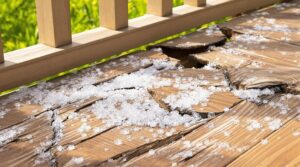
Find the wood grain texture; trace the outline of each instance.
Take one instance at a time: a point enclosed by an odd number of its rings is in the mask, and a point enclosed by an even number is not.
[[[238,32],[254,34],[258,35],[262,35],[269,38],[297,45],[300,45],[300,36],[299,31],[300,25],[299,27],[298,21],[300,18],[300,14],[299,10],[300,6],[300,2],[297,0],[293,0],[288,2],[283,5],[279,4],[274,7],[255,12],[250,15],[248,15],[234,19],[228,23],[224,23],[222,26],[230,28]]]
[[[261,144],[263,143],[258,144],[253,148],[231,163],[230,162],[229,167],[238,167],[242,166],[247,167],[251,167],[255,166],[260,167],[264,166],[265,167],[275,167],[288,166],[293,167],[300,166],[300,120],[294,119],[289,122],[282,128],[265,139],[268,142],[265,144]]]
[[[50,149],[52,144],[51,140],[54,136],[51,125],[51,115],[43,114],[39,116],[31,120],[32,121],[25,122],[10,129],[21,133],[17,133],[17,134],[11,142],[1,147],[0,148],[1,149],[0,154],[1,166],[33,166],[39,164],[41,166],[46,166],[50,165],[48,160],[42,161],[38,163],[38,159],[39,154],[41,155],[46,152],[46,150]]]
[[[97,65],[92,69],[87,69],[71,75],[48,82],[47,86],[43,87],[43,90],[40,90],[39,86],[33,87],[27,89],[27,93],[20,91],[12,94],[8,96],[1,97],[0,100],[1,105],[0,109],[7,112],[4,117],[0,122],[0,130],[2,130],[27,120],[33,116],[38,115],[47,110],[41,104],[35,103],[27,103],[32,99],[34,94],[31,95],[30,93],[38,91],[47,91],[51,92],[70,91],[74,88],[80,88],[80,83],[84,82],[84,77],[89,76],[94,72],[94,79],[92,84],[97,85],[104,82],[123,74],[130,73],[134,72],[142,68],[146,68],[152,65],[151,60],[159,60],[166,61],[170,60],[168,57],[160,52],[155,52],[149,51],[147,52],[139,52],[132,55],[128,55],[121,58],[116,59]],[[52,109],[70,110],[83,105],[92,99],[81,99],[85,101],[77,101],[72,104],[64,106],[52,106]],[[148,63],[140,64],[144,60],[150,60]],[[97,69],[101,71],[102,73],[97,72]],[[72,82],[68,81],[72,80]]]
[[[99,4],[100,22],[101,26],[107,28],[114,30],[118,30],[129,27],[128,26],[128,0],[99,0]]]
[[[172,15],[173,5],[173,4],[172,0],[148,0],[147,3],[147,12],[148,14],[152,14],[158,16],[163,16],[161,17]]]
[[[0,90],[3,91],[9,89],[41,79],[47,76],[56,74],[79,66],[83,64],[90,63],[99,59],[131,49],[160,39],[212,21],[224,18],[225,14],[227,16],[235,15],[247,11],[270,5],[277,2],[279,0],[252,0],[254,1],[242,0],[238,1],[234,0],[207,0],[207,8],[199,8],[186,5],[175,8],[172,17],[164,18],[152,15],[147,15],[130,21],[129,28],[121,31],[115,31],[103,28],[99,28],[84,32],[73,36],[73,43],[62,48],[54,48],[43,45],[38,45],[5,54],[5,63],[0,65],[0,80],[6,82],[0,82]],[[11,76],[19,76],[17,77],[9,77]]]
[[[72,43],[71,28],[70,7],[69,0],[36,0],[37,16],[38,21],[39,39],[40,43],[42,43],[48,45],[52,47],[58,47]]]
[[[206,5],[206,0],[184,0],[184,3],[187,5],[196,6],[197,7],[201,7]]]
[[[298,114],[297,109],[299,105],[299,98],[295,97],[289,98],[277,97],[270,101],[276,104],[280,103],[288,105],[289,109],[290,109],[287,114],[281,114],[281,110],[274,108],[268,104],[258,106],[255,104],[248,102],[243,102],[234,107],[231,111],[221,115],[210,122],[206,125],[200,127],[181,139],[173,143],[155,150],[155,155],[144,154],[124,163],[123,166],[169,166],[173,165],[182,166],[187,166],[191,165],[200,166],[225,166],[252,147],[261,142],[262,139],[273,133],[274,129],[271,131],[270,122],[278,119],[283,124],[291,120]],[[258,125],[252,126],[254,120]]]

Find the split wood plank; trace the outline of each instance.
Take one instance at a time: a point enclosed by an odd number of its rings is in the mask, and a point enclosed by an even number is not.
[[[37,17],[38,21],[39,39],[40,43],[42,43],[48,45],[52,47],[58,47],[72,43],[71,25],[70,10],[70,4],[69,0],[36,0]]]
[[[216,118],[204,126],[200,127],[176,142],[154,150],[155,154],[144,154],[122,164],[122,166],[172,166],[170,165],[187,166],[191,165],[200,166],[224,166],[226,165],[258,143],[276,130],[283,124],[294,118],[298,114],[297,109],[299,106],[299,97],[288,97],[282,96],[272,99],[270,103],[259,106],[253,103],[247,102],[243,102],[234,107],[231,111],[224,114]],[[273,107],[273,103],[288,105],[290,110],[283,115],[281,110]],[[279,124],[273,122],[280,121]]]
[[[61,152],[55,151],[59,166],[66,166],[77,165],[72,162],[72,158],[83,157],[84,161],[80,165],[97,165],[105,163],[111,164],[110,159],[117,159],[116,163],[125,159],[131,158],[135,156],[149,151],[149,150],[171,142],[180,138],[191,131],[196,127],[201,126],[203,122],[197,124],[192,126],[179,126],[163,128],[155,128],[132,126],[121,126],[116,128],[112,126],[105,126],[102,120],[97,119],[92,116],[86,116],[87,120],[83,122],[76,120],[65,123],[66,130],[64,131],[65,135],[60,144],[66,146],[70,144],[74,144],[76,149],[74,150],[68,150]],[[84,124],[89,126],[88,131],[79,133],[80,126]],[[234,104],[235,105],[233,101],[231,105],[226,104],[216,109],[222,111],[227,107],[231,108]],[[214,106],[215,100],[210,100],[209,105]],[[84,112],[87,113],[91,113],[87,107]],[[119,138],[122,142],[122,145],[117,144]],[[99,131],[95,133],[95,129],[96,127]],[[134,134],[127,134],[128,131]]]
[[[0,122],[0,130],[7,128],[27,120],[32,116],[38,115],[46,110],[43,105],[32,101],[36,97],[35,93],[40,91],[46,94],[64,91],[72,91],[75,89],[80,89],[80,87],[89,82],[88,80],[92,79],[89,84],[96,85],[104,82],[126,73],[131,73],[139,70],[139,69],[148,67],[152,65],[152,61],[156,60],[167,61],[172,61],[173,63],[177,63],[176,60],[170,58],[160,52],[146,51],[148,52],[141,52],[130,55],[117,59],[104,63],[98,65],[91,69],[84,70],[78,73],[51,81],[45,85],[37,86],[20,91],[0,98],[1,103],[0,108],[6,113],[3,117]],[[75,105],[75,106],[85,102],[79,100]],[[59,108],[64,106],[52,106],[53,109]],[[69,109],[70,105],[65,107]],[[85,99],[83,100],[89,101],[89,99]],[[142,61],[144,60],[150,60],[148,61]]]
[[[173,1],[171,0],[148,0],[147,3],[147,13],[155,15],[164,17],[167,16],[172,15],[173,3]]]
[[[226,41],[226,36],[222,34],[219,30],[212,28],[214,29],[198,30],[199,31],[177,38],[151,47],[158,48],[160,48],[169,56],[180,60],[180,64],[184,65],[183,66],[188,68],[193,67],[197,67],[198,63],[194,59],[189,56],[189,54],[192,54],[207,51],[207,49],[211,46],[216,46],[223,45]]]
[[[222,26],[232,29],[238,32],[247,33],[265,36],[265,37],[282,41],[297,45],[300,45],[300,36],[299,32],[300,28],[298,21],[300,18],[300,1],[294,0],[289,2],[281,4],[277,4],[276,6],[259,11],[252,13],[242,17],[239,17],[227,23],[224,23]]]
[[[246,66],[241,68],[236,69],[232,69],[228,71],[228,77],[231,82],[231,84],[239,88],[246,89],[261,89],[269,87],[280,86],[287,89],[288,91],[292,92],[297,93],[297,87],[294,91],[293,89],[298,86],[299,86],[300,78],[300,69],[294,69],[274,68],[270,69],[262,68],[255,68]]]
[[[288,44],[254,35],[242,34],[233,34],[232,41],[228,43],[223,47],[218,47],[212,48],[210,52],[196,54],[192,56],[196,61],[202,64],[206,64],[210,63],[215,65],[219,68],[228,70],[229,79],[235,86],[248,89],[255,88],[263,88],[273,86],[286,86],[289,92],[298,92],[299,83],[300,61],[299,52],[300,54],[300,47]]]
[[[199,30],[198,31],[181,37],[153,46],[154,47],[161,48],[167,50],[178,50],[176,51],[183,50],[196,50],[194,49],[206,50],[209,46],[216,45],[220,45],[225,43],[226,41],[226,36],[220,31],[216,29],[212,28],[207,28],[209,29]]]
[[[128,0],[99,0],[99,4],[100,22],[101,26],[114,30],[118,30],[129,27],[128,26]]]
[[[231,163],[230,162],[229,167],[242,166],[248,167],[257,166],[267,166],[271,167],[290,166],[300,166],[300,119],[293,119],[283,127],[265,139],[264,138],[265,143],[258,144],[250,150]]]
[[[217,92],[211,95],[206,102],[203,102],[192,106],[191,109],[184,109],[176,108],[174,109],[178,110],[183,113],[190,113],[195,112],[203,114],[214,113],[218,114],[219,113],[223,113],[224,111],[228,109],[235,104],[239,103],[241,101],[238,97],[234,96],[231,92],[226,91],[224,92]],[[172,105],[165,102],[162,100],[164,99],[171,95],[175,95],[181,92],[181,91],[173,87],[164,87],[156,89],[150,90],[152,95],[160,105],[163,108],[171,110],[174,108]],[[207,117],[207,115],[203,115],[201,116]]]
[[[210,52],[206,53],[202,53],[193,55],[195,59],[202,63],[206,62],[215,63],[219,66],[226,68],[232,67],[237,68],[241,66],[248,65],[252,64],[253,66],[257,66],[265,68],[271,67],[300,68],[300,57],[299,55],[300,51],[300,47],[284,43],[274,40],[264,38],[260,36],[247,34],[233,34],[231,41],[226,43],[225,47],[220,47],[212,48]],[[230,62],[231,58],[233,58],[233,62]],[[237,65],[233,65],[236,61]]]
[[[206,5],[206,0],[184,0],[184,4],[198,7],[201,7]]]
[[[171,79],[173,86],[163,87],[152,89],[149,90],[155,100],[159,103],[161,107],[170,110],[178,110],[183,113],[187,113],[196,112],[205,114],[210,113],[219,113],[224,112],[225,108],[229,108],[241,100],[226,89],[227,84],[225,76],[221,70],[211,70],[199,69],[185,68],[187,69],[175,70],[169,70],[163,71],[157,75],[160,76],[158,77]],[[176,108],[173,104],[169,104],[163,100],[167,98],[167,97],[175,95],[175,96],[186,91],[192,91],[197,88],[186,90],[180,89],[180,85],[188,84],[192,82],[199,88],[208,89],[213,87],[216,89],[220,88],[220,90],[212,94],[208,99],[208,100],[192,106],[190,109]],[[202,115],[206,117],[208,115]]]
[[[39,116],[12,128],[7,131],[2,131],[1,136],[5,135],[7,136],[12,135],[12,142],[8,143],[4,145],[0,148],[1,149],[0,154],[1,166],[36,166],[34,165],[48,166],[51,159],[47,159],[48,156],[47,151],[51,146],[53,141],[54,135],[53,130],[51,124],[51,116],[46,113]],[[45,159],[43,159],[43,155],[45,155]]]
[[[197,82],[198,86],[210,86],[223,87],[227,86],[227,84],[225,76],[222,70],[208,70],[204,69],[188,68],[183,68],[185,69],[173,70],[164,70],[157,74],[158,77],[162,79],[169,79],[171,80],[173,84],[179,83],[184,84],[189,83],[194,80],[195,81],[199,81],[201,82]]]

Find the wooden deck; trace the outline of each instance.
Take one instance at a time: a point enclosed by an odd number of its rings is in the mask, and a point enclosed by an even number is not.
[[[204,29],[180,38],[151,47],[148,51],[142,51],[89,68],[30,88],[24,88],[10,95],[0,97],[0,166],[150,166],[237,166],[268,166],[273,167],[300,166],[300,1],[296,0],[286,3],[280,4],[258,11],[240,16],[224,24]]]

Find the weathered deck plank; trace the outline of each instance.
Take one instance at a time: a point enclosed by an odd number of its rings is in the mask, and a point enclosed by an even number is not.
[[[141,52],[105,63],[86,70],[57,79],[33,88],[28,88],[8,96],[0,97],[0,110],[4,111],[0,116],[0,166],[115,166],[119,165],[128,166],[219,166],[229,165],[234,166],[268,166],[300,165],[299,150],[299,134],[300,126],[298,118],[300,103],[299,96],[286,93],[300,94],[300,40],[299,35],[300,27],[298,23],[300,2],[295,0],[290,3],[268,8],[252,14],[239,17],[228,23],[222,24],[230,34],[223,35],[216,26],[154,46],[156,48],[162,48],[163,54],[158,50]],[[130,106],[134,103],[131,90],[145,93],[136,97],[142,105],[149,105],[149,100],[169,113],[175,110],[179,116],[189,116],[194,115],[208,117],[190,124],[156,127],[152,124],[141,123],[137,125],[133,125],[121,119],[122,123],[102,117],[96,114],[108,108],[101,108],[109,97],[97,92],[96,86],[113,86],[106,92],[112,92],[123,97],[122,90],[132,96],[126,100]],[[250,102],[248,98],[237,97],[236,91],[247,94],[243,89],[253,89],[257,91],[271,87],[282,88],[257,103]],[[198,97],[204,94],[210,94],[204,100],[187,107],[183,105],[182,101],[166,99],[177,95],[194,92]],[[136,81],[136,76],[130,79],[130,84],[122,84],[127,80],[116,81],[117,87],[110,85],[117,76],[147,71],[142,80]],[[136,85],[132,82],[148,82],[147,77],[155,77],[154,81],[163,83],[150,86]],[[61,102],[65,97],[59,97],[65,94],[69,95],[78,92],[73,100],[68,99],[66,103]],[[179,96],[183,100],[194,101],[193,97]],[[46,95],[51,95],[55,102],[45,103],[48,99]],[[113,101],[117,112],[119,106],[118,102]],[[168,63],[172,63],[172,68],[168,71]],[[207,93],[204,89],[211,89],[212,94]],[[87,92],[82,92],[81,87],[87,88]],[[100,111],[95,111],[96,107],[100,107]],[[257,96],[250,91],[250,96]],[[273,32],[265,30],[272,28]],[[225,41],[230,37],[230,41]]]
[[[101,64],[91,69],[84,70],[76,74],[71,75],[64,78],[60,78],[50,82],[36,87],[25,89],[21,92],[17,92],[9,96],[2,97],[0,101],[1,105],[1,109],[5,112],[4,119],[1,119],[0,124],[0,130],[10,127],[14,125],[22,122],[29,119],[30,117],[35,116],[46,111],[50,109],[56,109],[61,107],[59,106],[51,106],[51,108],[46,107],[41,104],[47,93],[52,93],[55,95],[56,91],[58,96],[62,92],[73,91],[76,89],[80,89],[83,85],[87,83],[97,85],[104,82],[114,78],[120,75],[133,72],[139,70],[139,69],[148,67],[152,65],[151,60],[166,60],[170,59],[167,56],[159,52],[142,52],[137,54],[126,57],[121,58],[116,60]],[[78,100],[76,105],[83,103]],[[37,99],[37,102],[33,102],[31,101]],[[142,61],[144,60],[149,60],[151,61]],[[43,94],[38,92],[43,92]],[[68,81],[72,80],[72,82]]]
[[[229,167],[242,166],[248,167],[259,166],[268,166],[272,167],[289,166],[300,166],[300,122],[299,118],[297,119],[293,119],[282,128],[265,139],[264,139],[262,143],[257,145],[246,153],[242,155],[237,159],[230,164]]]
[[[300,8],[300,0],[293,0],[287,3],[279,4],[274,7],[266,9],[241,17],[236,18],[229,22],[222,25],[223,26],[230,28],[238,32],[254,34],[258,35],[262,35],[268,38],[274,39],[285,42],[300,46],[300,36],[299,31],[300,27],[299,23],[300,15],[299,7]]]
[[[285,100],[279,98],[281,97],[277,97],[270,102],[288,104],[290,111],[286,114],[281,114],[280,110],[274,108],[268,104],[259,106],[248,102],[243,102],[234,107],[231,112],[226,113],[213,120],[208,124],[197,129],[183,138],[167,146],[155,150],[155,154],[144,154],[133,159],[125,163],[124,166],[170,166],[176,164],[180,166],[187,166],[191,165],[200,166],[224,166],[228,164],[240,155],[251,148],[280,127],[280,125],[286,123],[297,115],[297,108],[299,105],[299,99],[295,97]],[[280,124],[271,124],[279,120],[280,120]]]

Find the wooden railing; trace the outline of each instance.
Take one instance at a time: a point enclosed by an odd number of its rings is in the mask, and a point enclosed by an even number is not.
[[[7,53],[3,55],[2,43],[0,41],[0,91],[16,87],[42,78],[51,75],[79,66],[83,64],[92,62],[148,43],[201,25],[212,21],[224,18],[226,16],[233,16],[240,13],[270,5],[280,0],[185,0],[185,5],[173,8],[172,0],[148,0],[148,15],[133,19],[128,21],[128,11],[127,0],[99,0],[101,27],[74,35],[71,32],[69,0],[36,0],[39,35],[40,44],[23,49]]]

